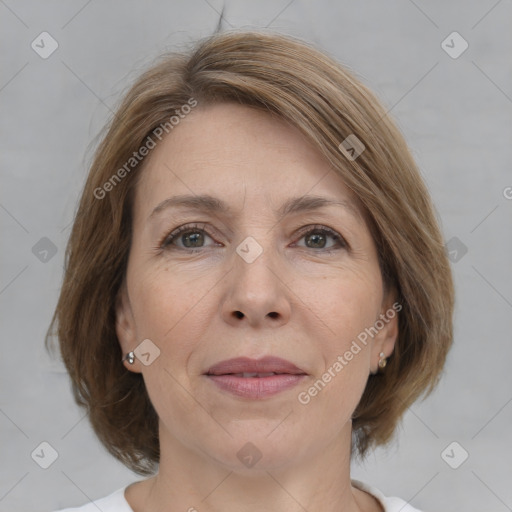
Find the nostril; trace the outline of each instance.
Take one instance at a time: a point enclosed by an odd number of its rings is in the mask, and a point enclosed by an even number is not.
[[[239,318],[239,319],[244,317],[244,314],[243,313],[239,311],[235,311],[235,313],[234,313],[237,318]]]
[[[271,318],[275,318],[278,317],[278,313],[276,312],[272,312],[267,315],[271,317]]]

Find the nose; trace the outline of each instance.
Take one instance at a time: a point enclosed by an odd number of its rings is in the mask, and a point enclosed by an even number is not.
[[[284,281],[283,273],[277,267],[275,258],[271,257],[269,250],[265,250],[257,259],[249,263],[236,254],[233,270],[225,276],[225,297],[222,307],[222,315],[225,322],[238,327],[245,324],[252,327],[279,327],[289,322],[291,311],[291,306],[289,298],[291,293]]]

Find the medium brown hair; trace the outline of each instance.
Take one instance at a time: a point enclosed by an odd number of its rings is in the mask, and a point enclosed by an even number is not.
[[[297,127],[322,154],[364,206],[378,251],[384,283],[396,290],[400,304],[398,340],[384,372],[370,376],[362,398],[353,415],[353,449],[362,457],[370,447],[389,442],[401,416],[416,399],[431,392],[438,380],[452,341],[453,286],[451,272],[429,194],[400,132],[371,92],[349,72],[325,54],[295,38],[260,32],[230,32],[211,36],[186,53],[167,55],[140,77],[125,96],[97,150],[79,204],[66,252],[65,271],[61,293],[47,338],[56,330],[64,363],[70,375],[76,401],[87,408],[93,428],[108,451],[140,475],[155,472],[159,458],[158,417],[150,401],[141,374],[128,371],[121,362],[122,355],[115,328],[115,304],[124,281],[131,238],[133,192],[144,162],[127,169],[125,162],[147,142],[149,136],[192,99],[199,105],[235,102],[267,111]],[[354,161],[340,151],[339,144],[353,134],[366,148]],[[98,192],[110,179],[111,185],[101,199]],[[121,180],[112,181],[113,175],[125,165]]]

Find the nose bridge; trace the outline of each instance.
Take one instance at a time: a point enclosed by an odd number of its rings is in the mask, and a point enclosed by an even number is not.
[[[276,281],[276,274],[274,269],[278,264],[275,245],[272,239],[272,233],[267,233],[264,240],[263,234],[259,236],[259,242],[255,237],[251,236],[246,237],[236,248],[236,255],[234,265],[234,270],[235,286],[239,285],[244,288],[244,293],[247,298],[252,297],[255,299],[264,300],[268,296],[275,295]]]
[[[290,309],[285,287],[278,276],[280,265],[278,252],[271,232],[262,232],[258,240],[253,236],[246,237],[236,248],[232,270],[229,274],[229,292],[222,310],[230,322],[235,318],[240,320],[245,318],[247,322],[253,325],[269,321],[269,319],[284,321],[288,318]]]

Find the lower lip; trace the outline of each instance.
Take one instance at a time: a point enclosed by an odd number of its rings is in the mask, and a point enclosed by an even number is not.
[[[237,396],[252,399],[260,399],[269,397],[296,386],[306,375],[279,374],[277,375],[262,377],[251,377],[247,378],[230,375],[208,375],[206,376],[221,389],[229,392]]]

